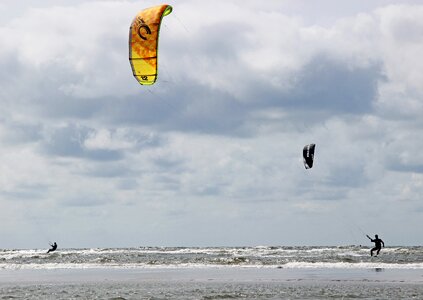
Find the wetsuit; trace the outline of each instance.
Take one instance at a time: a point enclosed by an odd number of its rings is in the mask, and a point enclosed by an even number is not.
[[[51,245],[52,248],[48,250],[48,252],[47,253],[55,251],[57,249],[57,245],[55,241],[53,245]]]
[[[382,247],[382,244],[384,248],[384,243],[381,239],[380,240],[376,234],[375,239],[371,239],[368,235],[368,237],[371,241],[371,242],[375,243],[375,247],[371,249],[371,256],[373,256],[373,251],[377,251],[376,254],[377,255],[378,255]]]

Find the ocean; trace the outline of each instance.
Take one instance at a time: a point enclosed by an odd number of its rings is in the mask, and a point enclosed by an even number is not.
[[[370,257],[369,248],[356,246],[328,247],[298,247],[259,246],[255,247],[154,247],[75,249],[60,249],[48,255],[45,249],[7,250],[0,250],[0,299],[423,299],[423,247],[387,247],[382,249],[379,257]]]

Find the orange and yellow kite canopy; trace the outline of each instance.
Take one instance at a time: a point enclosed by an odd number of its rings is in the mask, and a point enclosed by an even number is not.
[[[157,67],[158,45],[159,32],[161,23],[163,17],[169,15],[172,11],[172,7],[169,5],[160,5],[145,9],[139,12],[131,24],[129,38],[129,58],[133,74],[140,84],[145,85],[153,85],[157,78]]]

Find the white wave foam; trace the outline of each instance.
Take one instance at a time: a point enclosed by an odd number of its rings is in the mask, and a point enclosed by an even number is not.
[[[409,263],[405,264],[385,263],[361,262],[356,263],[338,262],[318,262],[314,263],[304,262],[289,262],[282,266],[283,268],[302,269],[306,268],[311,269],[315,269],[319,268],[326,269],[372,269],[376,268],[391,269],[423,269],[423,263]]]

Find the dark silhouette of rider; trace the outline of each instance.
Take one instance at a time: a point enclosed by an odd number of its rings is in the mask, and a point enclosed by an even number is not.
[[[51,248],[46,252],[49,253],[55,251],[57,248],[57,243],[55,242],[52,244],[50,244]]]
[[[379,240],[377,233],[375,236],[375,239],[370,238],[367,234],[366,236],[371,240],[371,242],[375,243],[375,247],[371,249],[370,254],[371,252],[371,256],[373,256],[373,251],[378,251],[376,252],[376,256],[378,255],[383,245],[384,248],[385,246],[384,242],[380,239]]]

